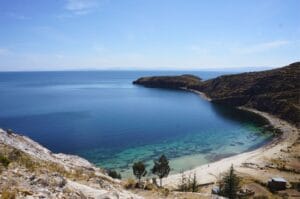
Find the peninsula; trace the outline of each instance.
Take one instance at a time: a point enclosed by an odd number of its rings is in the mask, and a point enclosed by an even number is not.
[[[300,62],[296,62],[284,67],[276,69],[259,72],[252,72],[230,75],[225,75],[204,81],[200,78],[192,75],[170,76],[142,77],[132,83],[142,85],[148,87],[179,89],[184,89],[204,93],[212,102],[237,107],[242,106],[269,113],[300,127]]]

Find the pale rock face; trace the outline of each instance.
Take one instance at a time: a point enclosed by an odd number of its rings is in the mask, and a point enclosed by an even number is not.
[[[17,190],[17,198],[35,199],[38,198],[66,198],[83,199],[87,198],[104,199],[141,199],[142,197],[136,195],[122,188],[120,181],[111,178],[105,174],[101,169],[96,167],[88,161],[78,156],[62,154],[63,153],[55,154],[49,150],[27,137],[13,133],[9,133],[1,129],[0,130],[0,146],[7,146],[21,151],[27,154],[36,161],[43,161],[60,166],[66,170],[71,172],[79,169],[82,173],[79,177],[79,179],[73,178],[68,178],[57,172],[48,171],[47,168],[42,168],[38,173],[33,173],[27,169],[22,167],[12,168],[10,165],[7,169],[3,170],[0,176],[0,197],[2,190],[5,187],[11,190]],[[80,179],[81,176],[92,173],[93,177],[89,178],[88,180]]]
[[[62,164],[68,167],[81,167],[88,168],[92,169],[94,167],[91,163],[84,159],[78,156],[73,155],[69,155],[58,153],[60,154],[54,154],[49,150],[42,146],[36,142],[25,136],[18,135],[13,133],[8,133],[0,128],[0,143],[3,143],[7,145],[15,148],[27,153],[33,157],[34,157],[41,160],[51,161],[53,162]]]

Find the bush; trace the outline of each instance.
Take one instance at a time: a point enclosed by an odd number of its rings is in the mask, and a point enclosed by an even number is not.
[[[157,189],[157,186],[151,183],[149,183],[145,185],[144,189],[147,190],[153,190]]]
[[[191,191],[193,192],[197,192],[198,191],[198,187],[199,185],[197,179],[196,173],[194,173],[190,186],[191,186]]]
[[[136,187],[136,183],[134,179],[130,178],[128,179],[127,180],[124,185],[124,188],[128,189],[132,189]]]
[[[164,188],[160,190],[163,196],[166,197],[170,194],[170,190],[166,188]]]
[[[6,169],[10,163],[9,159],[6,157],[2,155],[0,155],[0,162]]]
[[[7,165],[7,167],[10,162],[16,162],[21,165],[24,166],[31,171],[35,171],[33,170],[37,167],[37,163],[33,161],[31,157],[23,152],[20,152],[22,151],[15,149],[11,149],[13,150],[9,150],[6,152],[7,156],[3,159],[7,159],[5,160],[2,159],[0,154],[0,163],[1,163],[5,166],[6,163]]]
[[[186,176],[183,172],[178,186],[178,190],[182,192],[197,192],[198,190],[199,185],[197,181],[196,173],[195,172],[192,178],[190,174],[187,178]]]
[[[121,174],[114,170],[108,170],[107,172],[109,176],[115,179],[121,179],[122,178]]]

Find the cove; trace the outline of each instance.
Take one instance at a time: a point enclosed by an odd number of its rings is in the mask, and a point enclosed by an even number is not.
[[[34,72],[0,73],[0,90],[1,94],[0,103],[0,126],[26,135],[47,147],[52,151],[79,155],[94,163],[99,167],[119,170],[124,177],[131,177],[131,166],[134,161],[144,161],[149,169],[152,165],[153,159],[157,158],[163,153],[169,158],[172,169],[171,173],[175,173],[185,170],[258,147],[264,144],[271,138],[271,134],[266,132],[265,128],[266,122],[257,115],[229,107],[216,105],[206,101],[194,93],[174,90],[147,88],[130,84],[131,82],[141,76],[160,75],[173,75],[189,73],[208,79],[225,73],[223,72],[167,71],[78,71],[76,72]]]

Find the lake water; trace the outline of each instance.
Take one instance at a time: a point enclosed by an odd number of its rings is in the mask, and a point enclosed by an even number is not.
[[[228,107],[218,106],[204,100],[196,94],[183,91],[149,88],[134,85],[130,82],[142,76],[155,75],[173,75],[187,73],[194,74],[206,79],[223,74],[223,72],[163,71],[79,71],[77,72],[34,72],[0,73],[0,127],[13,129],[15,131],[26,135],[53,151],[79,155],[103,168],[115,169],[121,172],[123,176],[127,177],[131,175],[131,166],[134,161],[141,160],[151,167],[154,159],[164,153],[170,160],[172,173],[188,169],[228,156],[240,153],[257,147],[268,141],[271,135],[263,129],[265,122],[255,115]]]

